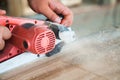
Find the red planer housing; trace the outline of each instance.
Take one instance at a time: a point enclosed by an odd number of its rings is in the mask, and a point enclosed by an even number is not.
[[[45,54],[53,50],[55,46],[55,42],[56,38],[54,32],[51,30],[49,28],[46,24],[45,26],[45,21],[39,20],[29,19],[23,18],[19,18],[4,16],[0,16],[0,26],[3,26],[8,27],[12,34],[12,37],[8,40],[6,42],[5,48],[1,51],[0,52],[0,62],[2,62],[17,55],[22,53],[26,51],[33,52],[31,53],[38,54]]]

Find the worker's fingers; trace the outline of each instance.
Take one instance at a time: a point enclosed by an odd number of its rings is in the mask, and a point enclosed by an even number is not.
[[[66,25],[64,26],[68,26],[72,25],[73,21],[73,13],[71,11],[67,10],[69,11],[66,10],[68,9],[64,10],[60,13],[64,15],[64,19],[63,17],[61,24]],[[68,12],[69,12],[69,13],[68,14]]]
[[[64,18],[62,20],[61,24],[65,25],[66,26],[70,26],[72,24],[73,20],[73,14],[71,10],[62,4],[54,1],[52,0],[51,1],[49,5],[52,10],[57,14],[60,14],[64,16]]]
[[[50,0],[28,0],[30,7],[36,12],[44,15],[49,19],[54,22],[61,23],[61,19],[60,18],[49,6],[49,1],[52,1]]]
[[[46,9],[47,10],[42,11],[41,13],[45,15],[46,17],[52,21],[57,23],[61,23],[61,19],[54,11],[53,13],[53,9],[52,11],[48,6]]]
[[[1,10],[0,8],[0,15],[5,15],[6,13],[6,11],[5,10]]]
[[[5,44],[4,40],[1,38],[0,39],[0,50],[2,50],[4,48]]]
[[[6,40],[10,38],[11,37],[11,33],[7,27],[0,27],[0,33],[3,40]]]
[[[61,25],[62,24],[69,27],[70,26],[72,25],[73,21],[73,17],[71,17],[72,15],[71,14],[66,16],[65,16],[63,20],[61,21]]]

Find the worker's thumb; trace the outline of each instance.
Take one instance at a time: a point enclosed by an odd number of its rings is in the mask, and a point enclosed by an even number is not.
[[[2,50],[4,48],[5,44],[4,40],[1,38],[0,39],[0,50]]]
[[[7,27],[0,26],[0,35],[3,40],[7,40],[8,39],[11,37],[11,33]]]
[[[11,37],[11,33],[7,27],[0,26],[0,50],[2,50],[3,49],[5,45],[5,41],[3,40],[9,39]]]
[[[6,11],[5,10],[1,10],[0,8],[0,15],[5,15],[6,13]]]
[[[61,18],[51,9],[49,7],[47,11],[46,9],[44,13],[43,13],[46,17],[52,21],[57,23],[61,23]]]

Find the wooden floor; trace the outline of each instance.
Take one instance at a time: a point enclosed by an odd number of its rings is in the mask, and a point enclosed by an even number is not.
[[[108,26],[110,27],[100,31],[98,31],[86,36],[82,37],[78,36],[80,37],[75,41],[69,44],[67,44],[65,45],[60,53],[49,58],[38,59],[32,62],[25,65],[19,67],[10,71],[0,74],[0,80],[120,80],[120,27],[118,27]],[[81,33],[82,32],[78,31],[77,34]],[[10,65],[5,65],[8,66]]]

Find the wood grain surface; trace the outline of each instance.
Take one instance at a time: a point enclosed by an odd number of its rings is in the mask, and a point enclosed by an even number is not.
[[[119,64],[120,58],[120,29],[111,29],[109,30],[105,30],[101,33],[95,33],[93,34],[77,40],[74,42],[63,47],[62,51],[58,54],[53,56],[54,57],[46,58],[46,57],[42,59],[37,60],[30,63],[17,68],[0,75],[0,79],[3,80],[119,80],[120,78],[120,62]]]

